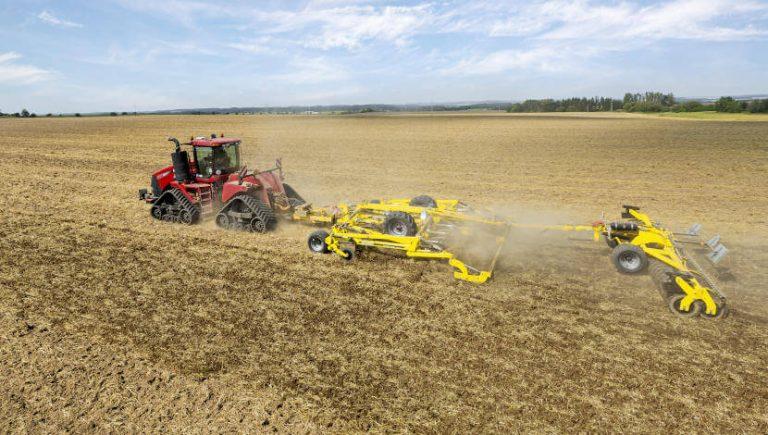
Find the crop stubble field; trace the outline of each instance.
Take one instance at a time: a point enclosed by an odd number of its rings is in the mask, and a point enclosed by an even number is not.
[[[0,120],[0,170],[3,174],[0,213],[0,426],[13,431],[151,430],[222,431],[246,427],[256,431],[598,431],[665,432],[682,430],[768,432],[768,236],[768,122],[699,122],[628,116],[440,115],[414,114],[351,117],[185,116]],[[248,166],[265,168],[281,155],[289,181],[304,197],[318,205],[375,197],[452,196],[526,222],[590,222],[605,213],[617,218],[621,203],[635,203],[666,224],[680,229],[695,221],[722,235],[731,252],[723,282],[733,313],[726,321],[682,320],[670,315],[648,276],[625,277],[613,271],[605,245],[578,234],[513,234],[492,282],[479,286],[453,281],[449,266],[371,253],[350,264],[332,256],[311,256],[304,243],[311,228],[283,223],[275,234],[259,235],[220,231],[211,222],[191,228],[151,221],[147,207],[136,200],[136,189],[148,186],[150,172],[170,161],[167,135],[185,137],[213,132],[242,137]]]

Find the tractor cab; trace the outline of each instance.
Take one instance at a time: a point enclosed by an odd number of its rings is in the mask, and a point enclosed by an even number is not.
[[[232,138],[217,137],[213,134],[210,138],[199,137],[193,139],[185,145],[191,145],[193,149],[194,168],[195,174],[198,178],[202,178],[209,179],[217,176],[235,173],[241,169],[239,148],[240,144],[240,139]]]

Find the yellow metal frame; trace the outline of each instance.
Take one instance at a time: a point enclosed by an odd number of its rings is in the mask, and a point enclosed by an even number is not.
[[[717,314],[718,308],[710,293],[714,290],[705,286],[695,277],[701,273],[691,269],[686,258],[676,246],[676,241],[673,233],[656,225],[647,214],[628,208],[628,212],[639,224],[637,234],[628,242],[618,237],[612,239],[620,243],[630,243],[643,249],[646,255],[663,263],[680,273],[675,279],[676,283],[686,296],[680,302],[680,310],[685,311],[690,311],[692,304],[697,301],[702,301],[705,306],[705,313],[713,316]],[[607,237],[607,228],[602,223],[602,230]]]
[[[395,199],[385,201],[365,202],[351,206],[343,206],[338,209],[342,211],[337,217],[325,242],[329,250],[344,258],[349,255],[343,249],[342,244],[351,244],[358,248],[374,248],[395,250],[405,252],[407,257],[423,259],[446,260],[454,269],[454,278],[474,283],[483,283],[490,279],[494,268],[509,230],[509,226],[504,221],[467,212],[462,203],[456,200],[436,200],[437,208],[411,206],[408,199]],[[428,246],[429,232],[432,225],[448,221],[460,224],[472,223],[489,226],[502,233],[496,237],[497,247],[490,264],[485,270],[474,268],[458,258],[456,254],[443,249],[436,250]],[[419,230],[416,236],[395,236],[379,231],[388,212],[403,212],[412,216]]]
[[[680,302],[680,309],[687,312],[691,310],[693,304],[697,301],[701,301],[705,305],[704,313],[714,317],[720,309],[712,296],[713,292],[722,297],[717,290],[703,285],[698,277],[703,273],[690,267],[684,254],[677,248],[674,233],[663,228],[654,223],[648,215],[628,207],[627,212],[638,224],[638,231],[609,231],[608,224],[601,221],[590,226],[580,225],[544,225],[511,223],[510,227],[547,230],[568,231],[592,231],[594,240],[599,240],[601,235],[612,240],[618,244],[627,243],[640,247],[646,255],[667,265],[679,273],[675,278],[675,282],[685,296]]]
[[[716,294],[724,304],[724,297],[717,289],[706,286],[706,276],[691,259],[695,267],[691,267],[683,251],[678,248],[674,234],[653,222],[648,215],[632,208],[627,208],[628,217],[637,223],[637,230],[610,230],[609,224],[601,221],[591,225],[545,225],[510,223],[502,219],[470,211],[468,207],[457,200],[436,200],[436,207],[426,207],[412,206],[409,199],[367,201],[352,205],[342,204],[332,209],[314,210],[309,206],[296,210],[293,219],[318,224],[332,225],[325,242],[329,250],[344,258],[348,257],[343,244],[353,245],[354,249],[373,248],[402,251],[410,258],[445,260],[454,268],[454,278],[474,283],[483,283],[490,279],[504,243],[512,228],[565,231],[592,232],[594,240],[599,240],[602,235],[618,244],[630,244],[640,247],[647,256],[664,264],[676,271],[674,282],[685,295],[679,304],[680,310],[686,312],[693,309],[693,304],[700,300],[704,305],[704,313],[711,316],[717,315],[720,309],[712,295]],[[461,230],[461,225],[476,224],[462,229],[469,232],[480,227],[487,228],[496,235],[497,247],[489,266],[485,268],[475,268],[458,258],[456,253],[442,248],[436,248],[429,236],[433,225],[442,222],[454,224]],[[420,231],[414,236],[394,236],[380,231],[389,212],[403,212],[412,216]]]

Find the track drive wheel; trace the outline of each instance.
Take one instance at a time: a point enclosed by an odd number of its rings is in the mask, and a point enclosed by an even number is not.
[[[228,215],[225,213],[218,213],[215,219],[215,222],[217,226],[223,229],[231,229],[232,227],[232,222]]]
[[[150,210],[150,213],[153,218],[158,220],[162,220],[163,216],[163,211],[161,207],[157,205],[153,205]]]
[[[701,310],[701,306],[699,303],[695,302],[691,304],[688,311],[683,311],[680,306],[680,303],[686,295],[684,294],[676,294],[669,297],[667,301],[670,311],[682,318],[692,318],[700,314]]]
[[[251,232],[260,233],[264,233],[268,231],[267,223],[261,216],[253,217],[249,223],[248,228]]]
[[[397,236],[414,236],[417,232],[417,226],[412,216],[404,212],[397,211],[388,213],[384,222],[384,232],[390,235]]]
[[[611,256],[612,262],[619,272],[625,274],[637,274],[643,272],[648,266],[648,258],[644,251],[638,246],[630,244],[620,244],[613,249]]]
[[[194,219],[192,213],[189,211],[185,209],[181,210],[180,209],[177,219],[179,223],[181,223],[185,225],[191,225],[194,223]]]
[[[323,230],[319,230],[310,234],[308,241],[308,246],[310,250],[314,253],[320,253],[324,254],[331,253],[325,241],[329,234],[329,233]]]

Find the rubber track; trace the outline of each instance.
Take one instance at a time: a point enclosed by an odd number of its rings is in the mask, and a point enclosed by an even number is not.
[[[200,209],[194,204],[185,196],[182,191],[176,188],[169,191],[174,198],[179,206],[190,213],[192,217],[192,224],[196,224],[200,218]]]
[[[265,223],[267,231],[274,230],[277,224],[276,218],[272,209],[268,207],[258,199],[251,196],[243,196],[239,198],[248,206],[255,217],[260,217]]]

